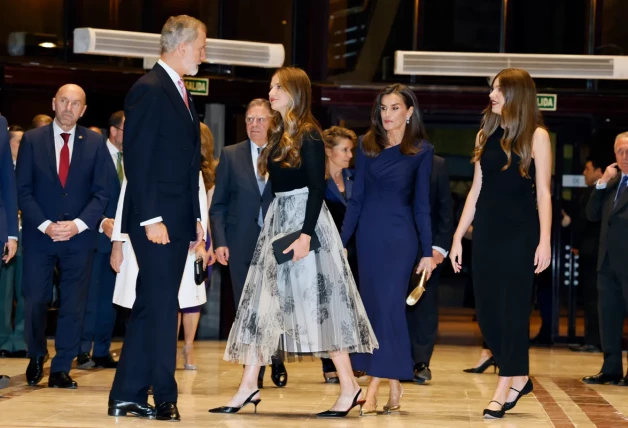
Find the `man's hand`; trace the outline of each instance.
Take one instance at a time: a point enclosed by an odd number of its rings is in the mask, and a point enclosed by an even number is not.
[[[169,243],[169,238],[167,228],[163,222],[153,223],[155,224],[146,225],[145,229],[148,240],[156,244],[165,245]]]
[[[78,233],[78,229],[76,225],[73,221],[61,221],[57,223],[52,223],[48,225],[45,232],[54,242],[58,242],[67,241]]]
[[[112,251],[110,259],[110,264],[112,268],[115,272],[120,273],[120,269],[123,259],[124,261],[122,248],[123,242],[119,241],[114,241],[112,247]]]
[[[15,256],[17,249],[17,241],[13,240],[14,239],[9,239],[7,243],[6,242],[4,246],[4,250],[3,255],[5,251],[6,253],[7,254],[3,256],[2,259],[5,263],[9,263],[10,260]]]
[[[107,218],[103,220],[101,224],[101,228],[103,229],[103,232],[110,240],[112,237],[114,225],[114,219],[108,218]]]
[[[617,166],[617,162],[615,162],[607,167],[601,179],[599,180],[599,184],[606,184],[615,177],[617,176],[618,171]]]
[[[220,247],[218,247],[215,252],[216,253],[216,257],[218,262],[223,265],[228,265],[229,257],[229,251],[228,247],[224,246]]]
[[[432,256],[436,264],[436,265],[440,265],[444,260],[445,258],[443,254],[439,251],[435,249],[433,249],[432,252]]]

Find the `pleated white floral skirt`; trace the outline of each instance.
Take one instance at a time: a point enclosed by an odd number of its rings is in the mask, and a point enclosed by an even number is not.
[[[278,194],[269,207],[255,250],[224,355],[225,360],[248,365],[271,365],[271,356],[291,360],[306,355],[328,358],[330,352],[370,353],[379,346],[368,319],[345,255],[340,237],[330,213],[324,203],[316,225],[315,232],[321,244],[320,249],[311,252],[304,258],[296,262],[291,261],[278,265],[272,250],[272,242],[285,235],[300,230],[303,224],[308,196],[308,188],[304,188]]]

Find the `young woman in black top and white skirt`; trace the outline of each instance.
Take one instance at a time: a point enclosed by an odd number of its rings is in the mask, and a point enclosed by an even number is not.
[[[340,382],[340,395],[331,409],[318,415],[322,417],[343,417],[354,407],[363,404],[363,394],[353,374],[349,353],[371,353],[378,345],[355,284],[339,234],[329,211],[324,204],[325,181],[325,151],[320,129],[311,112],[311,83],[306,73],[297,68],[285,67],[278,70],[272,78],[269,96],[272,109],[281,113],[281,118],[259,160],[259,174],[268,173],[276,197],[269,208],[258,240],[234,323],[231,330],[224,356],[225,360],[245,364],[245,369],[239,389],[226,406],[209,410],[213,413],[235,413],[248,403],[257,406],[260,400],[257,378],[260,367],[271,363],[271,357],[276,355],[284,359],[305,354],[333,359]],[[293,252],[292,260],[279,265],[275,257],[272,242],[297,230],[302,233],[283,253]],[[310,252],[313,235],[320,241],[320,248]]]

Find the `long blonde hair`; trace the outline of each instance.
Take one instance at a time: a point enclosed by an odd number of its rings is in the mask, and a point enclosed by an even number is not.
[[[532,141],[534,133],[538,127],[544,127],[542,117],[537,104],[535,83],[527,71],[522,69],[509,68],[503,70],[494,77],[493,82],[499,78],[499,85],[505,101],[500,115],[492,112],[490,103],[484,110],[478,144],[475,149],[472,162],[477,162],[481,159],[488,137],[494,133],[498,126],[502,125],[504,129],[504,134],[501,140],[501,146],[507,157],[507,163],[501,170],[507,170],[512,162],[512,152],[516,153],[521,159],[519,166],[519,170],[522,177],[530,178],[528,173],[532,157]]]
[[[201,153],[201,170],[206,190],[211,189],[215,183],[215,172],[218,162],[214,156],[214,140],[211,131],[207,125],[201,122],[200,127]]]
[[[259,174],[267,174],[268,157],[270,153],[274,154],[272,161],[281,163],[281,167],[288,168],[296,168],[300,166],[301,162],[300,152],[302,141],[306,134],[321,135],[321,128],[311,112],[312,91],[310,79],[304,71],[295,67],[282,67],[275,73],[282,88],[289,97],[289,103],[284,117],[278,116],[276,122],[271,125],[272,129],[268,144],[259,157],[258,166]]]

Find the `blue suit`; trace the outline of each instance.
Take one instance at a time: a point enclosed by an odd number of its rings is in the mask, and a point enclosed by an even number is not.
[[[105,357],[109,355],[112,335],[117,312],[112,302],[116,275],[110,265],[110,260],[112,249],[112,243],[105,233],[98,233],[95,244],[95,249],[91,272],[85,315],[79,350],[79,354],[90,353],[93,345],[93,357]],[[105,163],[105,170],[107,170],[109,199],[101,220],[115,217],[121,186],[114,163],[110,161]]]
[[[0,244],[4,245],[8,240],[8,236],[18,237],[17,196],[16,191],[15,176],[9,142],[9,135],[7,129],[7,122],[5,118],[0,115]]]
[[[22,212],[22,232],[24,259],[23,292],[25,299],[25,328],[29,354],[32,358],[45,355],[47,351],[45,331],[47,311],[52,294],[52,278],[54,267],[58,264],[61,279],[60,286],[61,295],[55,344],[56,353],[51,366],[51,373],[64,371],[69,372],[72,361],[77,355],[85,308],[90,270],[98,224],[108,200],[106,163],[108,155],[102,136],[81,126],[76,127],[73,148],[66,185],[62,186],[57,172],[53,124],[24,133],[21,141],[16,169],[19,206]],[[55,242],[37,228],[47,220],[55,221],[80,219],[87,225],[88,229],[64,242]]]

